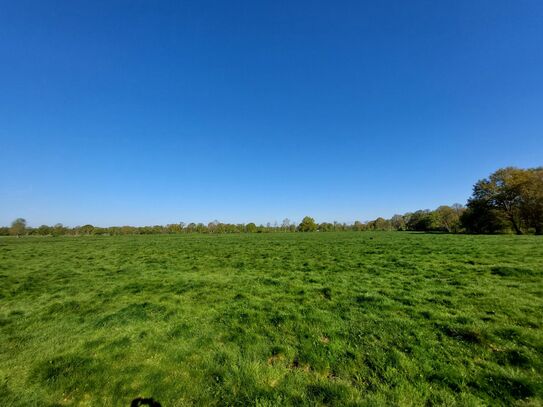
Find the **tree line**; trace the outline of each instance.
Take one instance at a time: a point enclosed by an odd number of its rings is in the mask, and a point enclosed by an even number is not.
[[[466,206],[458,204],[440,206],[434,210],[424,210],[394,215],[389,220],[381,217],[367,222],[356,221],[351,224],[335,222],[318,223],[307,215],[298,225],[285,218],[281,223],[258,225],[254,223],[240,224],[233,224],[214,221],[207,224],[182,222],[174,224],[149,226],[124,226],[98,227],[89,224],[70,228],[59,224],[52,226],[43,225],[36,228],[28,227],[25,219],[20,218],[15,220],[10,227],[0,227],[0,236],[11,235],[15,236],[32,235],[42,236],[79,235],[171,234],[188,233],[245,233],[359,231],[373,230],[388,231],[410,231],[487,234],[504,233],[524,234],[528,233],[543,234],[543,167],[524,169],[509,167],[497,170],[487,178],[480,180],[474,185],[472,195],[468,200]]]

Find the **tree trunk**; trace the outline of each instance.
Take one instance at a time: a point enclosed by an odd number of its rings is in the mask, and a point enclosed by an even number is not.
[[[511,216],[511,221],[516,234],[518,235],[522,235],[523,233],[521,229],[519,227],[517,223],[514,218],[514,216]]]

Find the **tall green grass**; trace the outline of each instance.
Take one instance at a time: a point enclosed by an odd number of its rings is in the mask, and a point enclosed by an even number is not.
[[[398,233],[343,233],[300,234],[182,235],[0,239],[0,405],[27,406],[93,405],[127,406],[134,397],[151,396],[166,406],[204,405],[275,406],[302,405],[539,405],[543,404],[543,240],[536,236],[477,236]]]

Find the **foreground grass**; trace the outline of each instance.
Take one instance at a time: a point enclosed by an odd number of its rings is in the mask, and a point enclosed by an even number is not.
[[[309,234],[229,235],[214,236],[192,235],[0,239],[0,398],[3,405],[127,405],[137,396],[152,396],[166,406],[201,405],[463,405],[513,404],[539,405],[543,404],[543,241],[540,237],[439,235],[398,233],[317,233]]]

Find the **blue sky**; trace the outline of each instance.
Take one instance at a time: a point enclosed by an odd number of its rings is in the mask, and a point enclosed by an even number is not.
[[[543,163],[543,1],[523,1],[227,1],[158,2],[144,1],[22,1],[4,2],[0,10],[0,224],[8,224],[16,217],[25,217],[31,225],[62,223],[68,225],[166,224],[182,221],[275,222],[287,217],[298,222],[306,213],[321,221],[365,220],[456,202],[465,203],[474,182],[502,166],[532,167]]]

